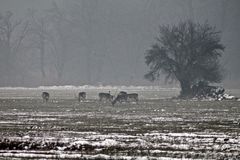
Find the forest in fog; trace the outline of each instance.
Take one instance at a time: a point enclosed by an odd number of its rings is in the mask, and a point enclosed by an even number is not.
[[[164,87],[164,77],[158,82],[152,83],[144,79],[144,75],[148,69],[145,63],[144,55],[147,49],[151,46],[158,34],[159,25],[172,25],[190,19],[195,22],[200,23],[208,22],[221,32],[222,42],[226,48],[221,61],[224,68],[224,72],[225,78],[223,82],[227,87],[231,88],[240,86],[240,52],[240,29],[240,1],[238,0],[125,0],[42,0],[0,0],[0,86],[3,87],[9,86],[13,87],[17,86],[26,87],[53,85],[97,85],[101,84],[106,85],[159,85]],[[179,84],[171,84],[176,87]]]

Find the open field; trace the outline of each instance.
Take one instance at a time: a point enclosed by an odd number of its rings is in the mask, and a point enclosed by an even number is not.
[[[167,99],[167,98],[178,94],[178,89],[157,89],[133,88],[127,92],[137,92],[140,96],[139,104],[118,104],[114,107],[109,103],[99,103],[97,99],[97,93],[108,90],[109,89],[84,89],[88,94],[88,101],[79,103],[74,96],[80,89],[48,89],[52,99],[47,103],[43,103],[40,96],[43,89],[0,89],[0,159],[26,159],[30,158],[67,159],[81,158],[92,159],[178,159],[184,158],[195,159],[240,159],[240,101],[190,101]],[[236,89],[233,93],[240,94]],[[115,93],[114,88],[110,92]]]

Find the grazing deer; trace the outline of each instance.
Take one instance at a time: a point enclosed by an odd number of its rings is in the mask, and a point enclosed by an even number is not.
[[[136,93],[130,93],[132,94],[127,94],[127,100],[130,101],[136,101],[134,102],[138,103],[138,94]]]
[[[124,91],[120,91],[118,95],[124,95],[128,93]]]
[[[42,92],[42,97],[43,101],[48,102],[50,96],[48,92]]]
[[[120,91],[118,95],[117,101],[118,100],[121,104],[123,102],[127,102],[127,100],[128,96],[126,95],[128,95],[127,92],[123,91]]]
[[[122,103],[123,102],[127,102],[127,92],[123,91],[119,92],[119,93],[116,98],[112,101],[112,105],[113,105],[117,102]]]
[[[125,92],[120,92],[117,96],[112,102],[113,107],[118,101],[120,103],[125,102],[136,101],[137,104],[138,102],[138,94],[136,93],[128,94]]]
[[[78,96],[78,100],[79,102],[82,101],[86,100],[86,92],[79,92]]]
[[[118,103],[127,102],[127,94],[118,94],[116,98],[112,101],[112,104],[114,107],[115,103],[120,102]]]
[[[102,100],[107,101],[112,101],[113,100],[113,96],[109,93],[111,92],[107,93],[99,93],[99,101],[104,101]]]

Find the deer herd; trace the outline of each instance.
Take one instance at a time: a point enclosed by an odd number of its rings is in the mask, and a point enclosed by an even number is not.
[[[98,94],[99,100],[101,102],[112,102],[110,103],[114,106],[117,103],[125,103],[134,102],[138,103],[138,94],[136,93],[132,93],[128,94],[127,92],[123,91],[119,92],[116,96],[111,95],[110,91],[107,93],[102,92]],[[87,97],[87,93],[85,92],[79,92],[78,95],[78,101],[81,102],[85,101]],[[42,98],[44,102],[48,102],[49,98],[50,98],[50,94],[47,92],[42,92]]]

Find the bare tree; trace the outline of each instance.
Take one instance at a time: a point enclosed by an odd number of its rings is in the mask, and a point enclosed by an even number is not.
[[[16,54],[20,51],[20,47],[23,45],[23,41],[27,34],[29,29],[29,23],[28,21],[18,20],[14,20],[13,18],[13,14],[10,10],[6,12],[1,16],[0,21],[0,40],[3,54],[5,55],[4,60],[4,71],[6,71],[6,83],[10,84],[14,81],[15,73],[16,65],[15,67],[16,61]]]
[[[51,46],[51,51],[55,57],[55,66],[57,73],[58,83],[60,83],[63,76],[65,65],[67,58],[68,37],[68,32],[70,31],[68,23],[69,23],[66,17],[65,11],[61,9],[55,1],[53,1],[51,9],[47,10],[48,18],[51,24],[49,38]]]
[[[92,73],[92,67],[93,63],[91,63],[93,57],[95,52],[93,48],[94,42],[94,25],[96,20],[97,12],[98,1],[96,0],[73,0],[72,3],[74,4],[72,8],[71,9],[72,23],[73,23],[75,27],[81,28],[82,32],[80,34],[80,38],[79,38],[81,45],[85,48],[86,68],[85,66],[86,70],[87,84],[91,84],[93,80]]]
[[[219,58],[222,54],[224,50],[224,46],[220,42],[220,35],[215,28],[206,23],[202,25],[188,21],[179,23],[179,25],[170,27],[171,26],[160,26],[160,34],[157,39],[157,41],[146,53],[145,60],[146,58],[146,64],[150,67],[150,71],[144,77],[152,81],[153,81],[159,77],[161,73],[166,74],[166,79],[171,79],[178,80],[180,84],[181,88],[181,96],[184,97],[192,96],[192,87],[200,82],[212,83],[216,83],[222,81],[222,75],[220,63]]]
[[[45,17],[36,17],[35,15],[35,11],[31,10],[29,11],[30,15],[31,23],[30,32],[32,36],[31,41],[31,47],[38,49],[40,53],[40,68],[43,80],[44,79],[46,78],[45,65],[45,57],[46,43],[49,39],[49,32],[47,28],[47,22]]]
[[[94,51],[91,48],[94,42],[93,41],[94,35],[93,31],[94,23],[94,16],[97,6],[97,1],[95,0],[90,0],[92,1],[86,0],[82,0],[82,4],[80,9],[82,10],[82,19],[85,23],[85,25],[83,27],[86,34],[86,38],[88,38],[86,45],[87,53],[86,51],[87,61],[87,68],[86,66],[87,72],[87,77],[88,83],[92,83],[91,63],[91,56],[92,56]]]

